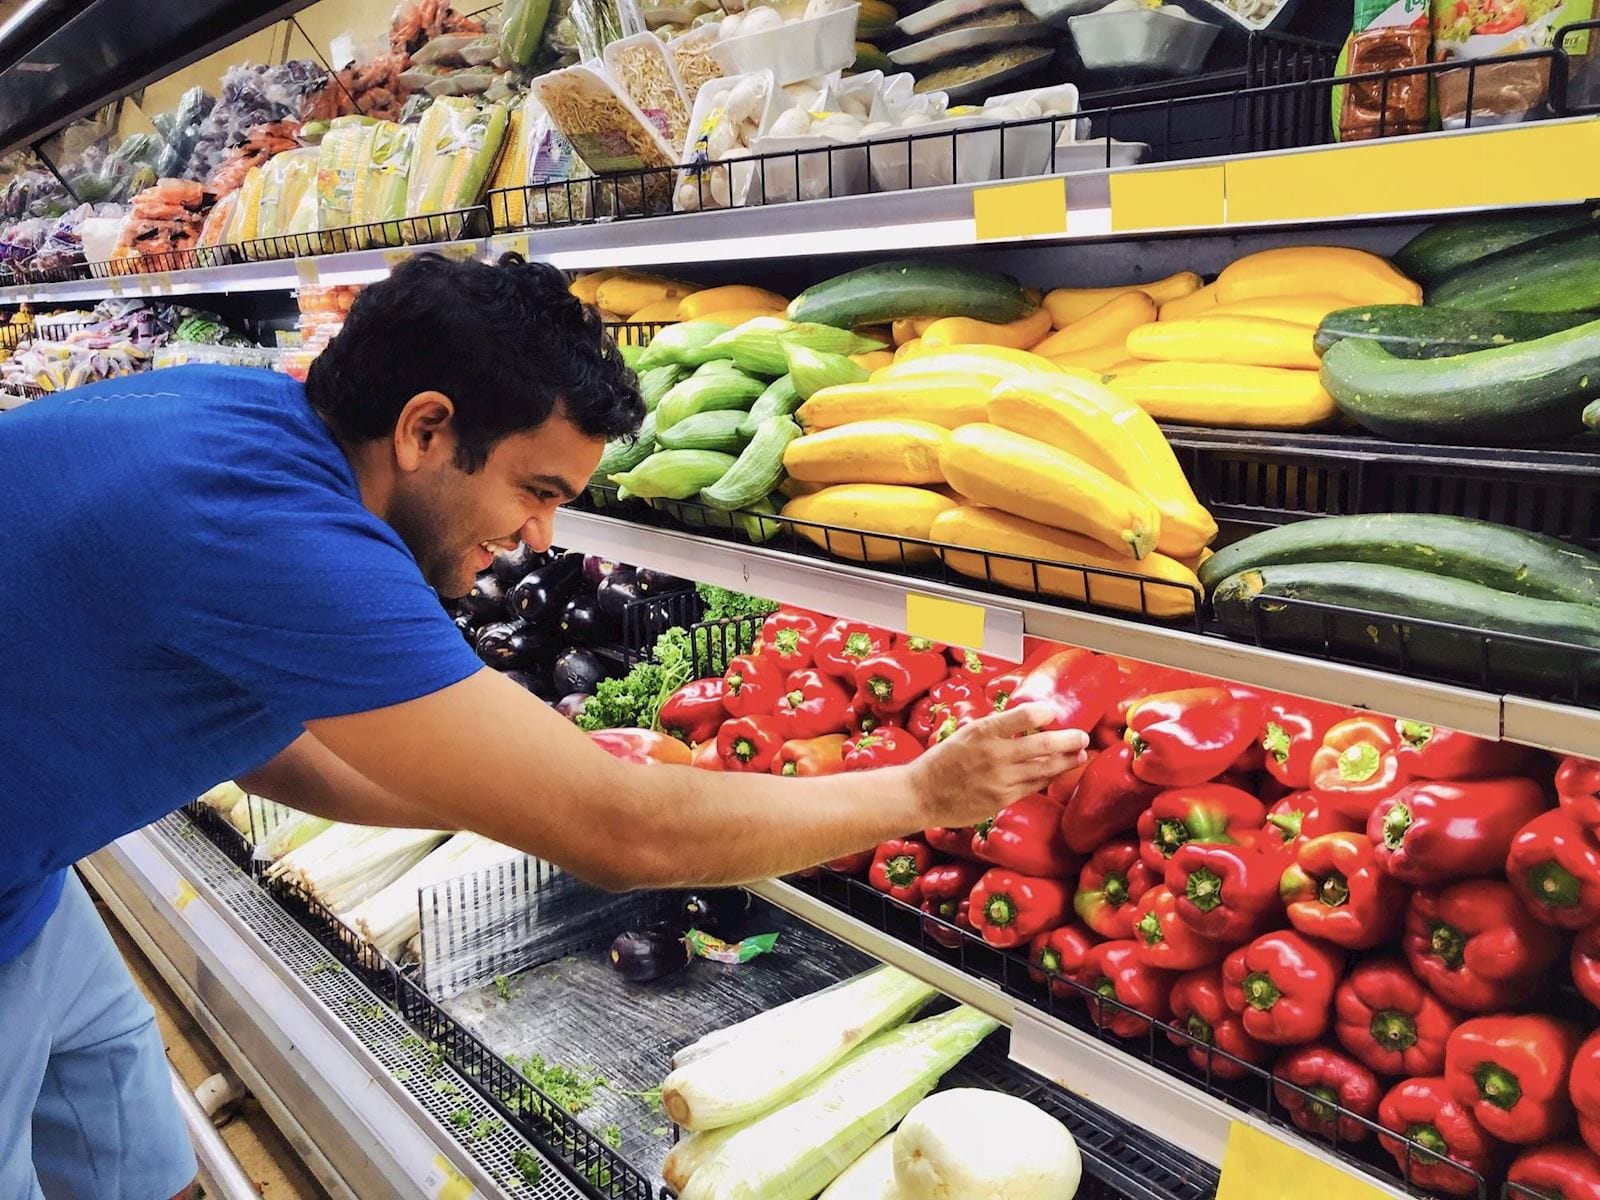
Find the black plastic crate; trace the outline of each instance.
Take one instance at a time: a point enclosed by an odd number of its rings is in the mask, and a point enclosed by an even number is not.
[[[222,815],[208,805],[197,800],[183,806],[182,811],[198,831],[202,834],[235,866],[246,873],[252,873],[254,848],[250,841]]]
[[[631,602],[624,606],[622,622],[622,657],[630,665],[651,658],[657,640],[661,634],[674,627],[689,627],[696,624],[704,613],[704,603],[693,587]]]

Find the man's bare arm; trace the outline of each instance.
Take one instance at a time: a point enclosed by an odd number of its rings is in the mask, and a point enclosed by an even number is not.
[[[910,766],[808,780],[625,764],[602,751],[570,723],[510,681],[487,669],[435,694],[385,709],[313,722],[308,728],[337,756],[378,785],[428,814],[425,826],[469,829],[543,857],[603,886],[615,888],[745,882],[799,869],[931,825],[971,825],[1077,763],[1087,739],[1076,731],[1014,736],[1044,722],[1045,713],[1024,707],[970,726]]]
[[[235,781],[248,792],[326,818],[352,824],[375,825],[403,828],[431,828],[436,820],[434,815],[377,784],[346,763],[309,732],[302,735],[269,762]]]

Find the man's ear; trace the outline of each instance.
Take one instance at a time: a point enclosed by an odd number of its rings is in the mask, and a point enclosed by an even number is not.
[[[430,463],[439,461],[442,456],[454,456],[454,440],[451,424],[455,412],[451,399],[437,391],[424,391],[413,396],[402,409],[395,426],[393,440],[396,463],[400,471],[415,471]]]

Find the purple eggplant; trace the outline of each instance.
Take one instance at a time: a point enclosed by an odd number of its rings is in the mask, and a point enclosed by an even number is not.
[[[503,620],[507,609],[507,598],[506,591],[492,573],[486,572],[477,578],[472,588],[459,602],[458,611],[468,614],[476,621],[493,622]]]
[[[618,635],[618,623],[601,609],[595,595],[580,593],[571,597],[563,609],[558,624],[559,636],[570,645],[595,646],[615,641]]]
[[[553,556],[548,552],[534,551],[520,541],[515,549],[497,555],[489,569],[504,588],[511,588],[531,571],[549,562]]]
[[[570,720],[575,720],[592,697],[589,693],[578,692],[565,695],[556,703],[555,708],[558,713]]]
[[[463,613],[452,617],[453,623],[469,644],[475,643],[476,638],[476,630],[473,618],[469,614]]]
[[[620,622],[628,604],[645,598],[637,582],[636,573],[629,569],[625,572],[618,571],[607,577],[596,590],[596,595],[601,611],[613,620]]]
[[[641,568],[636,575],[636,580],[642,594],[646,596],[658,596],[670,593],[691,590],[694,586],[692,581],[662,572]]]
[[[633,570],[624,564],[598,556],[591,555],[584,558],[582,571],[585,582],[592,587],[597,587],[606,578],[619,570]]]
[[[552,672],[555,689],[562,694],[581,692],[593,693],[601,682],[613,674],[599,656],[584,648],[574,647],[563,651],[555,660]]]
[[[580,556],[568,554],[534,569],[517,582],[510,592],[510,605],[515,616],[531,624],[538,624],[554,619],[578,583],[582,560]]]
[[[503,670],[531,668],[550,661],[555,648],[554,638],[549,632],[532,628],[519,620],[488,625],[478,632],[475,643],[477,654],[489,665]]]

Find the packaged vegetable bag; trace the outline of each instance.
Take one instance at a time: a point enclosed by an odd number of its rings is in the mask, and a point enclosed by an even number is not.
[[[1432,0],[1434,59],[1439,62],[1475,62],[1552,47],[1556,30],[1567,24],[1592,18],[1596,0]],[[1439,112],[1446,128],[1515,122],[1538,116],[1547,103],[1550,75],[1549,59],[1510,62],[1442,72],[1435,77]],[[1579,54],[1588,49],[1574,38],[1565,48]],[[1471,94],[1471,113],[1467,112],[1469,85]]]
[[[1401,70],[1428,64],[1432,35],[1428,0],[1355,0],[1352,32],[1338,60],[1336,74],[1340,76]],[[1430,117],[1430,76],[1424,72],[1336,86],[1333,90],[1333,129],[1337,140],[1346,141],[1424,132]]]

